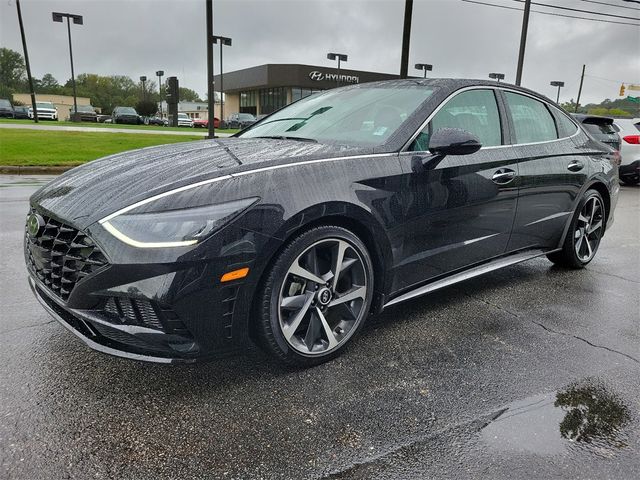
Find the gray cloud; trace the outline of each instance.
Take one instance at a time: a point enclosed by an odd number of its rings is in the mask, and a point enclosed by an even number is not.
[[[66,11],[85,15],[85,26],[72,26],[76,71],[151,77],[158,68],[181,79],[181,84],[204,94],[206,90],[206,62],[204,0],[22,0],[22,6],[33,72],[38,78],[49,71],[62,82],[70,77],[65,27],[51,21],[51,11]],[[214,28],[218,34],[233,37],[233,47],[225,49],[225,71],[266,63],[298,63],[332,65],[325,57],[328,50],[349,53],[348,68],[386,72],[399,71],[401,34],[404,0],[335,1],[313,0],[214,0]],[[582,63],[587,64],[584,102],[598,102],[605,98],[617,98],[620,81],[640,83],[640,28],[532,14],[523,82],[526,86],[550,96],[555,95],[550,80],[565,80],[562,99],[576,97]],[[521,13],[465,3],[455,0],[415,0],[410,63],[434,63],[433,76],[485,78],[490,71],[505,72],[508,81],[514,81],[520,32]],[[14,0],[5,0],[0,6],[0,45],[21,51]],[[640,17],[640,12],[590,5],[590,9]],[[574,0],[563,0],[562,5],[584,8],[587,4]],[[491,1],[511,6],[518,5],[504,0]]]

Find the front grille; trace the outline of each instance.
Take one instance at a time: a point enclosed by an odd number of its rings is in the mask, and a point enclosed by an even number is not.
[[[90,238],[82,232],[72,227],[47,216],[42,216],[45,224],[34,238],[25,230],[25,256],[28,269],[54,293],[61,299],[66,301],[76,285],[89,275],[108,263],[106,257]],[[33,208],[30,213],[36,214]]]

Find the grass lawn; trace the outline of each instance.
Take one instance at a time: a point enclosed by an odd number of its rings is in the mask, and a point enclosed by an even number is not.
[[[56,166],[75,165],[83,163],[111,154],[149,146],[197,140],[203,140],[203,136],[134,134],[124,133],[113,133],[107,134],[95,132],[52,131],[16,129],[0,129],[0,166]]]
[[[53,121],[44,120],[39,122],[40,125],[53,126],[65,126],[101,128],[114,128],[154,130],[167,131],[176,131],[187,132],[191,131],[205,134],[207,130],[203,128],[195,128],[191,129],[187,127],[167,127],[148,125],[137,125],[111,124],[87,122]],[[28,124],[35,125],[35,124],[32,120],[18,119],[0,119],[0,123]],[[238,129],[216,129],[216,133],[226,133],[233,134],[238,132]]]

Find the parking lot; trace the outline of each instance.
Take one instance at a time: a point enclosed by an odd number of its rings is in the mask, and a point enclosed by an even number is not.
[[[390,309],[369,320],[357,342],[338,360],[306,371],[282,368],[256,349],[244,354],[198,365],[176,366],[137,363],[92,352],[48,315],[29,291],[21,244],[29,196],[47,177],[0,176],[0,264],[2,271],[0,341],[0,477],[13,479],[94,478],[144,479],[183,478],[621,478],[636,478],[640,463],[640,188],[622,187],[614,225],[609,230],[594,261],[583,271],[560,270],[542,258],[494,272]]]

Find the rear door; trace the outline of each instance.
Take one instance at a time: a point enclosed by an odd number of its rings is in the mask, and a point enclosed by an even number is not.
[[[397,266],[397,289],[406,288],[439,276],[503,254],[507,246],[516,209],[518,164],[507,149],[502,146],[508,134],[502,126],[500,108],[494,89],[484,87],[462,91],[443,104],[426,127],[409,147],[409,151],[399,154],[407,188],[401,194],[404,217],[405,240],[400,262]],[[437,163],[429,163],[420,171],[414,171],[415,164],[432,156],[427,150],[430,134],[441,128],[461,128],[478,136],[484,148],[474,154],[462,156],[448,156]]]
[[[512,135],[511,139],[513,152],[519,163],[519,193],[518,206],[512,234],[507,250],[512,251],[528,248],[554,248],[558,246],[566,223],[572,215],[576,198],[588,177],[590,165],[587,157],[580,155],[576,146],[571,137],[578,133],[578,126],[562,112],[540,100],[520,92],[505,90],[500,93],[504,100]]]

